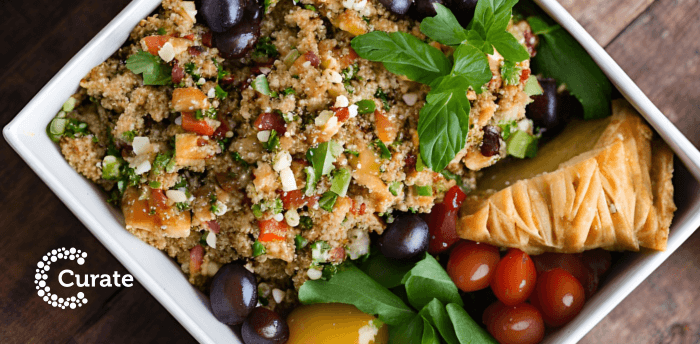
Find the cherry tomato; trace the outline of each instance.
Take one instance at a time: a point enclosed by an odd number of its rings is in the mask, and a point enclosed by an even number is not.
[[[499,262],[494,272],[490,282],[491,288],[498,299],[505,304],[511,306],[524,302],[530,295],[534,289],[536,284],[537,274],[535,266],[533,262],[527,254],[517,249],[510,249],[506,255]]]
[[[499,316],[501,312],[507,308],[512,306],[507,306],[500,301],[495,301],[484,310],[482,317],[482,323],[486,324],[490,324],[498,314]]]
[[[491,245],[469,241],[462,241],[451,251],[447,266],[447,272],[457,287],[463,291],[468,292],[479,290],[485,288],[489,285],[489,281],[500,259],[499,249]]]
[[[540,255],[532,257],[536,267],[538,275],[554,268],[560,268],[567,271],[577,279],[584,287],[587,299],[597,290],[598,279],[594,273],[583,261],[580,256],[575,254],[553,253],[545,253]]]
[[[580,282],[567,271],[559,268],[555,268],[545,272],[539,277],[535,291],[531,302],[541,310],[543,319],[547,325],[554,327],[562,326],[574,318],[581,310],[585,302],[584,289]]]
[[[432,254],[438,254],[447,250],[459,240],[455,230],[456,226],[458,210],[466,196],[458,186],[453,186],[446,194],[443,202],[435,205],[431,210],[430,219],[428,222],[430,234],[428,251]]]
[[[488,332],[501,344],[535,344],[540,342],[544,336],[544,325],[542,316],[536,308],[529,304],[524,303],[513,306],[499,305],[495,304],[488,307],[484,314],[484,320],[486,324]]]
[[[258,239],[261,242],[275,241],[280,240],[284,240],[289,227],[285,221],[277,221],[273,219],[269,219],[267,220],[263,220],[259,222],[260,233]]]

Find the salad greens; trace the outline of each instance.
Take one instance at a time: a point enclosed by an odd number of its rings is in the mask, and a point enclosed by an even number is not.
[[[307,280],[299,290],[299,299],[303,304],[324,303],[342,303],[354,305],[364,313],[377,315],[380,321],[389,325],[390,343],[407,343],[438,344],[444,342],[450,344],[479,343],[497,343],[492,337],[472,320],[463,308],[463,303],[457,288],[441,265],[431,255],[426,253],[423,259],[415,263],[390,260],[379,253],[374,247],[368,258],[357,266],[348,261],[338,266],[338,271],[326,280]]]
[[[126,67],[135,74],[142,74],[144,85],[168,85],[172,83],[171,74],[171,67],[167,64],[163,63],[163,60],[158,56],[153,55],[145,51],[140,51],[135,54],[128,57],[126,61]]]

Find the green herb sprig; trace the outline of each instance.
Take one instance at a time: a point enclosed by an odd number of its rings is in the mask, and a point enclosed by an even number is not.
[[[163,62],[161,58],[144,51],[140,51],[135,54],[128,57],[126,61],[126,67],[135,74],[142,74],[144,85],[168,85],[172,83],[172,68]]]

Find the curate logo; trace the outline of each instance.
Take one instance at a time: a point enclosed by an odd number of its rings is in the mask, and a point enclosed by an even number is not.
[[[34,282],[36,286],[38,296],[40,297],[51,306],[63,309],[69,308],[74,309],[87,303],[88,301],[83,292],[78,292],[76,295],[68,297],[60,297],[56,294],[51,292],[51,288],[47,285],[48,279],[47,273],[50,269],[51,264],[61,260],[67,260],[76,261],[78,265],[84,265],[87,257],[87,253],[73,247],[68,249],[64,248],[54,249],[49,252],[38,262]],[[114,272],[113,276],[107,275],[84,275],[84,280],[82,284],[79,275],[75,275],[72,270],[66,269],[58,273],[59,283],[64,287],[70,287],[75,284],[72,282],[65,282],[64,278],[68,276],[73,276],[77,279],[75,285],[78,287],[95,287],[97,278],[101,279],[100,284],[101,287],[112,287],[111,278],[114,277],[114,285],[129,287],[133,285],[133,276],[129,274],[120,276],[118,272]],[[92,283],[88,283],[91,278]],[[119,282],[121,276],[121,284]]]

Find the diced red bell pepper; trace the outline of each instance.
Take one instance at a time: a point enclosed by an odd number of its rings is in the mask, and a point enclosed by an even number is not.
[[[284,221],[277,221],[272,219],[265,220],[259,221],[260,234],[258,238],[259,242],[266,242],[278,240],[284,240],[289,227]]]
[[[195,245],[190,251],[190,267],[189,265],[190,274],[193,274],[201,270],[201,266],[203,261],[204,249],[201,245]]]
[[[335,113],[336,118],[337,117],[338,122],[343,122],[347,120],[348,119],[350,115],[348,107],[334,107],[330,109]]]
[[[147,48],[147,51],[152,54],[157,56],[159,51],[163,46],[172,37],[169,35],[157,35],[155,36],[148,36],[143,38]]]
[[[204,119],[200,120],[196,119],[193,112],[182,112],[182,128],[187,131],[194,132],[201,135],[205,135],[209,136],[213,135],[215,131]]]
[[[258,117],[254,123],[255,128],[260,131],[265,130],[275,130],[279,135],[283,135],[286,131],[286,123],[280,115],[276,113],[261,113]]]

